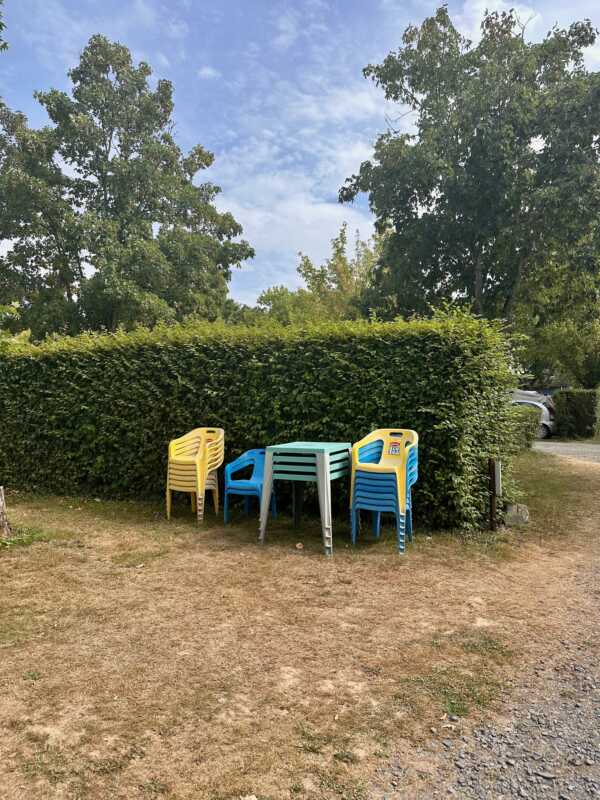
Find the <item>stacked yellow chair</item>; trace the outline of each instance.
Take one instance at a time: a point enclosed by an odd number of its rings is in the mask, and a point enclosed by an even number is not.
[[[362,509],[372,511],[374,534],[379,537],[381,513],[393,513],[396,518],[398,550],[402,553],[405,549],[405,539],[412,540],[413,523],[412,514],[412,487],[418,479],[418,435],[413,429],[377,429],[352,446],[351,511],[352,544],[355,543],[359,525],[359,514]]]
[[[224,430],[220,428],[211,428],[206,427],[195,429],[181,437],[170,441],[168,453],[168,468],[166,494],[166,504],[167,518],[170,520],[172,492],[177,491],[185,492],[191,495],[192,510],[196,511],[198,524],[203,523],[204,511],[204,499],[206,490],[212,492],[215,511],[217,514],[219,507],[219,493],[217,475],[217,469],[222,465],[224,458]]]

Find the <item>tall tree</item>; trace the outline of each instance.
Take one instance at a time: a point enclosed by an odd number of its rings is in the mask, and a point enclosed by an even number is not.
[[[425,310],[446,298],[463,299],[481,313],[513,319],[518,301],[532,281],[546,280],[554,263],[577,275],[591,266],[580,250],[597,224],[600,207],[600,74],[586,70],[582,52],[597,39],[589,21],[575,22],[566,30],[555,28],[539,43],[529,43],[515,13],[486,13],[481,24],[481,40],[475,45],[457,32],[444,5],[419,27],[407,27],[401,47],[378,65],[369,65],[363,73],[384,89],[386,98],[402,105],[405,131],[389,130],[377,139],[373,161],[366,161],[340,191],[340,201],[351,201],[361,192],[367,192],[380,230],[392,229],[374,279],[377,305],[388,315]]]
[[[373,241],[361,240],[357,231],[353,253],[349,254],[348,227],[344,222],[338,234],[331,242],[332,251],[330,256],[322,265],[317,265],[305,254],[299,253],[300,261],[297,271],[306,286],[293,291],[284,286],[275,286],[263,292],[258,299],[258,306],[271,317],[284,324],[303,323],[327,319],[351,319],[361,315],[363,296],[370,283],[373,270],[381,244],[378,238]]]
[[[5,24],[3,20],[3,14],[2,7],[5,0],[0,0],[0,51],[7,49],[7,44],[3,38],[3,32],[5,29]]]
[[[75,333],[83,329],[113,329],[193,317],[212,319],[222,314],[232,268],[254,254],[250,245],[238,238],[243,230],[230,214],[218,212],[213,202],[220,189],[209,182],[194,183],[195,175],[210,166],[214,156],[199,145],[185,155],[173,139],[173,87],[169,81],[159,80],[153,89],[150,85],[151,68],[145,63],[134,66],[128,48],[98,35],[91,38],[77,65],[69,74],[73,85],[71,95],[55,90],[35,94],[53,124],[40,130],[30,130],[24,117],[4,109],[1,119],[4,145],[0,165],[0,237],[13,240],[13,247],[0,262],[0,302],[18,301],[21,305],[20,324],[39,336],[54,331]]]

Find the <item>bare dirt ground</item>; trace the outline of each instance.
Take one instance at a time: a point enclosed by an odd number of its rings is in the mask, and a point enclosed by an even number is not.
[[[522,462],[533,520],[528,530],[481,541],[421,533],[405,559],[394,553],[392,533],[380,543],[369,542],[352,551],[343,527],[336,537],[334,559],[320,556],[318,528],[304,528],[300,551],[286,521],[273,528],[266,548],[255,545],[255,524],[197,530],[186,508],[168,525],[154,506],[11,495],[12,522],[25,527],[28,538],[48,540],[0,551],[0,793],[2,800],[145,798],[305,798],[432,797],[444,781],[456,783],[442,744],[492,721],[509,707],[540,664],[554,664],[559,640],[585,641],[597,627],[598,599],[589,588],[600,553],[600,467],[531,455]]]

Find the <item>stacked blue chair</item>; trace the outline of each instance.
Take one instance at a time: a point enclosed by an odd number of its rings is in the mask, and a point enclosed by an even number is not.
[[[418,435],[414,430],[380,429],[373,432],[354,445],[352,449],[351,508],[352,543],[355,544],[359,525],[360,510],[371,510],[374,534],[379,538],[382,513],[393,513],[396,518],[398,549],[404,553],[406,536],[412,542],[413,523],[412,516],[412,487],[418,479]]]
[[[245,513],[249,514],[251,497],[257,497],[260,503],[262,493],[264,476],[265,449],[254,449],[245,452],[234,461],[226,465],[225,470],[224,517],[225,524],[229,522],[230,517],[229,508],[229,499],[231,495],[237,495],[245,497]],[[248,478],[236,479],[235,475],[252,466],[252,472]],[[276,503],[274,492],[271,498],[270,509],[273,517],[276,517]]]

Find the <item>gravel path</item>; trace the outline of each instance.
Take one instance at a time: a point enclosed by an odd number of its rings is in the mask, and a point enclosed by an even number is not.
[[[587,653],[584,646],[575,647],[560,643],[568,654],[564,664],[550,669],[549,674],[537,673],[545,685],[546,696],[524,705],[511,706],[508,711],[515,716],[508,724],[488,726],[476,729],[472,735],[454,743],[448,740],[444,759],[449,769],[455,768],[458,774],[451,783],[433,795],[478,800],[482,798],[551,798],[559,800],[581,800],[600,797],[600,670],[597,660]]]
[[[493,720],[470,731],[468,721],[450,716],[441,721],[430,741],[405,753],[387,768],[379,789],[368,795],[375,800],[430,800],[434,798],[459,798],[463,800],[504,800],[527,797],[531,800],[587,800],[600,797],[600,628],[593,622],[591,626],[582,621],[581,629],[568,631],[566,639],[556,643],[556,654],[552,661],[542,661],[518,677],[512,691],[504,693],[506,705]],[[598,598],[597,609],[600,620],[600,567],[594,564],[589,572],[582,580],[591,597]]]
[[[549,454],[566,456],[580,460],[596,462],[600,463],[600,444],[584,442],[562,442],[550,440],[536,441],[533,446],[536,451]]]
[[[438,773],[452,777],[439,788],[422,796],[463,798],[469,800],[488,798],[530,798],[534,800],[586,800],[600,797],[600,632],[580,640],[575,631],[570,639],[557,643],[557,659],[552,665],[540,664],[523,684],[504,713],[503,721],[477,728],[470,735],[443,741]],[[536,450],[586,461],[600,462],[600,444],[544,441],[535,443]],[[594,569],[589,579],[589,592],[596,596],[600,596],[600,570]]]

